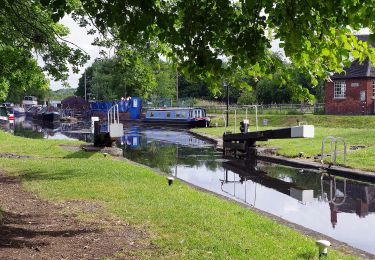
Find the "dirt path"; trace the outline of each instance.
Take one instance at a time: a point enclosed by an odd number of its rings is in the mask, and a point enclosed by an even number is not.
[[[61,205],[56,205],[39,199],[35,194],[24,191],[18,178],[8,177],[0,171],[0,207],[4,212],[3,217],[0,221],[0,259],[99,259],[105,256],[118,259],[135,259],[138,251],[153,251],[149,245],[142,243],[147,237],[146,233],[132,228],[122,222],[103,217],[102,219],[94,221],[79,221],[75,216],[74,209],[83,210],[88,216],[92,213],[97,215],[101,210],[100,206],[78,201],[67,202]]]

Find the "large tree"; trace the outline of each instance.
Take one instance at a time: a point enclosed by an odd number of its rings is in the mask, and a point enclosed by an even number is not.
[[[69,42],[64,38],[70,32],[67,28],[56,22],[61,15],[74,9],[76,10],[79,5],[79,1],[71,1],[63,3],[61,11],[54,13],[53,10],[42,4],[43,1],[25,0],[0,0],[0,46],[1,50],[8,49],[20,56],[15,62],[20,62],[17,64],[12,64],[3,62],[0,73],[1,78],[0,92],[3,97],[8,94],[10,88],[12,91],[11,95],[15,95],[14,91],[21,86],[13,84],[8,72],[16,65],[21,74],[29,74],[36,71],[36,63],[35,60],[38,59],[42,65],[42,69],[56,80],[66,80],[68,75],[70,65],[76,73],[79,67],[87,61],[88,57],[83,51],[73,44]],[[44,84],[34,84],[35,93],[45,88]],[[25,77],[20,77],[17,83],[23,86],[29,83],[21,80]],[[32,63],[35,65],[33,68],[28,65]],[[2,59],[9,59],[2,55]],[[54,1],[55,4],[62,1]]]
[[[203,75],[209,78],[228,78],[232,81],[232,70],[240,68],[252,76],[258,76],[269,72],[270,62],[268,50],[273,39],[279,39],[286,55],[296,66],[304,68],[311,74],[314,84],[316,76],[325,76],[331,71],[339,71],[349,62],[351,57],[363,60],[367,55],[375,63],[375,50],[368,49],[368,44],[360,41],[352,35],[351,29],[357,30],[365,27],[375,29],[375,1],[291,0],[241,0],[237,1],[223,0],[182,0],[162,1],[158,0],[142,1],[125,0],[119,1],[89,0],[81,0],[84,12],[95,24],[100,31],[104,32],[109,28],[113,28],[119,37],[131,44],[145,45],[148,41],[161,41],[170,50],[166,54],[180,63],[180,68],[184,67],[196,75]],[[62,17],[70,0],[43,0],[43,4]],[[227,66],[223,66],[223,57],[225,57]]]
[[[49,82],[33,57],[28,52],[8,46],[0,46],[0,101],[7,101],[17,103],[21,103],[25,95],[31,95],[36,96],[41,100],[47,92]]]

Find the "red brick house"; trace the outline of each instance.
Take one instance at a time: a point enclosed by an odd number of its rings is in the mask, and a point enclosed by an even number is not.
[[[325,89],[325,110],[326,114],[351,115],[364,115],[375,114],[375,68],[369,59],[366,59],[361,65],[358,61],[354,61],[350,67],[345,69],[346,73],[335,74],[330,77],[332,81],[330,82],[326,82]],[[359,35],[360,40],[364,41],[368,41],[368,35]]]

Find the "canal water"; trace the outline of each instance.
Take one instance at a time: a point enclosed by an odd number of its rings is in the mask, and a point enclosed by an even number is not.
[[[216,151],[213,145],[191,135],[185,130],[180,130],[164,128],[148,128],[137,126],[126,126],[119,145],[123,148],[124,156],[132,160],[160,170],[187,182],[277,216],[339,240],[359,249],[375,254],[375,189],[375,185],[339,177],[334,177],[315,171],[304,170],[261,162],[251,165],[240,161],[235,162],[222,159],[221,153]],[[87,122],[74,125],[61,125],[55,128],[42,127],[31,122],[24,121],[12,129],[8,129],[18,135],[23,135],[33,138],[52,138],[77,139],[91,141],[92,136],[85,134],[76,134],[75,130],[89,127]]]

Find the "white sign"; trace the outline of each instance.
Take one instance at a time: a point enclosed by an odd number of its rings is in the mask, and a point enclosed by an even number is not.
[[[99,121],[99,117],[91,117],[91,131],[93,135],[94,133],[94,123],[95,121]]]
[[[359,87],[359,83],[357,82],[353,82],[355,83],[351,83],[351,87]]]

